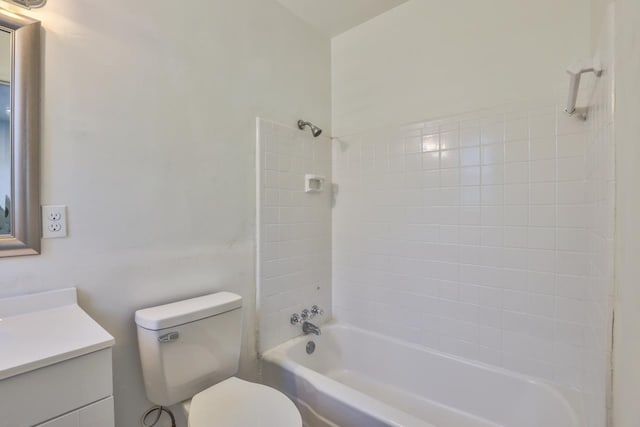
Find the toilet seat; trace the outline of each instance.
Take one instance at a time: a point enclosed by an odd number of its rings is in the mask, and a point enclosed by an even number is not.
[[[212,386],[196,395],[191,400],[189,412],[189,427],[302,427],[302,421],[299,411],[290,399],[282,393],[272,388],[262,385],[245,381],[238,378],[233,377]]]

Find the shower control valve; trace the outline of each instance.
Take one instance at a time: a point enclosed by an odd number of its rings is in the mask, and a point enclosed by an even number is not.
[[[317,316],[323,316],[324,314],[324,310],[320,308],[316,305],[313,305],[311,309],[311,318],[313,318]]]
[[[300,323],[301,323],[300,315],[296,313],[293,313],[290,318],[290,322],[292,325],[296,325]]]
[[[300,315],[300,317],[302,322],[306,321],[313,317],[308,309],[303,309]]]

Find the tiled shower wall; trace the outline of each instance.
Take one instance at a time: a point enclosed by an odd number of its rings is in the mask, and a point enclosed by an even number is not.
[[[599,50],[599,56],[603,64],[604,72],[601,78],[597,79],[588,119],[591,130],[586,152],[587,178],[587,198],[589,217],[587,230],[588,248],[588,272],[589,284],[587,288],[585,314],[586,334],[585,371],[585,407],[588,412],[589,427],[601,427],[607,425],[607,405],[611,404],[610,390],[611,352],[614,263],[615,195],[615,165],[614,110],[613,10],[611,6],[602,28]]]
[[[264,351],[300,334],[302,327],[290,325],[290,315],[316,304],[325,310],[325,316],[313,320],[319,324],[331,317],[331,141],[325,137],[313,138],[310,133],[258,118],[257,123],[257,159],[258,199],[257,302],[259,322],[259,351]],[[305,174],[323,175],[326,179],[327,188],[322,193],[305,193]]]
[[[589,140],[589,124],[567,116],[560,107],[546,106],[533,108],[487,111],[336,139],[334,143],[334,180],[337,184],[333,217],[333,278],[334,316],[340,320],[450,353],[549,379],[575,388],[583,388],[585,354],[591,351],[585,340],[585,328],[590,324],[585,315],[589,296],[590,224],[592,200],[588,199],[586,152]]]

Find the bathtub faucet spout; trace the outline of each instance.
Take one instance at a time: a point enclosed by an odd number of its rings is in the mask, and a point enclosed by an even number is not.
[[[317,335],[321,335],[321,331],[320,328],[311,323],[307,321],[304,321],[302,327],[303,333],[306,335],[313,334]]]

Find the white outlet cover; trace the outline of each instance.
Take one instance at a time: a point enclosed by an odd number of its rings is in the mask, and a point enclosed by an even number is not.
[[[42,206],[42,237],[46,239],[51,238],[62,238],[67,236],[67,225],[66,206],[62,205],[49,205],[45,206]]]

